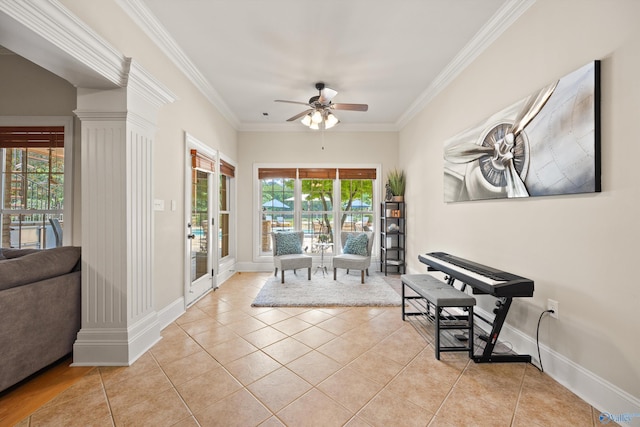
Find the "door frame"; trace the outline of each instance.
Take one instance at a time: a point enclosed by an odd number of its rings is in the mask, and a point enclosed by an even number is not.
[[[218,236],[213,232],[215,228],[213,224],[208,227],[210,235],[208,239],[208,275],[211,281],[211,286],[189,303],[188,296],[191,286],[191,245],[187,237],[188,231],[187,225],[190,221],[191,215],[191,183],[192,177],[191,150],[195,149],[215,160],[217,166],[217,151],[208,146],[187,132],[185,132],[185,182],[184,221],[183,225],[184,229],[184,293],[185,309],[192,305],[208,293],[217,288],[216,274],[211,274],[211,269],[217,269],[217,250],[214,250],[213,239],[211,236]],[[209,201],[209,220],[213,219],[217,225],[218,209],[218,171],[214,171],[211,175],[210,192],[212,197]]]

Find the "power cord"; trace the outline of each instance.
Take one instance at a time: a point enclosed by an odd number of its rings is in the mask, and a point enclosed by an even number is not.
[[[540,366],[538,369],[542,372],[544,372],[541,358],[539,340],[539,334],[540,324],[543,316],[547,313],[554,313],[554,310],[546,310],[541,313],[541,314],[538,321],[536,335],[536,341],[538,354],[538,358]]]

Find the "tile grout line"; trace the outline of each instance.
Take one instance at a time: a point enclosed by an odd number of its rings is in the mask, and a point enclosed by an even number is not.
[[[516,414],[518,410],[519,404],[520,406],[520,401],[524,387],[524,383],[526,375],[527,367],[526,365],[525,365],[520,383],[517,400],[512,413],[510,426],[514,426],[515,424]]]
[[[466,363],[464,368],[461,371],[452,385],[444,398],[441,402],[428,425],[431,426],[435,421],[437,416],[440,412],[453,391],[465,372],[468,368],[471,361],[470,358]]]

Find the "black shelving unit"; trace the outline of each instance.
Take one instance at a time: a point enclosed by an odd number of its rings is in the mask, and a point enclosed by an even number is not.
[[[387,275],[388,271],[405,274],[405,253],[406,237],[405,202],[385,202],[381,203],[380,230],[380,271]]]

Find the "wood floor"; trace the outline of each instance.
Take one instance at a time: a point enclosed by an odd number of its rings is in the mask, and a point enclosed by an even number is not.
[[[59,361],[47,369],[20,384],[0,393],[0,427],[8,427],[13,426],[24,419],[44,404],[74,384],[95,367],[71,367],[72,360],[70,356]]]

